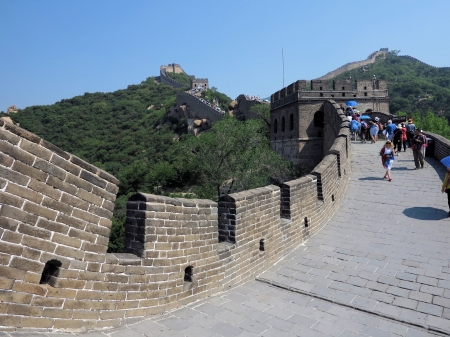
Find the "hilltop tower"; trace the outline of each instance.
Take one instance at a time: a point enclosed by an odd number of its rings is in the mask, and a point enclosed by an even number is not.
[[[358,109],[363,113],[371,113],[378,112],[389,115],[389,100],[386,82],[374,78],[373,80],[363,81],[338,80],[334,81],[324,80],[299,80],[280,90],[271,95],[271,122],[270,143],[271,149],[275,150],[285,158],[307,170],[313,169],[321,160],[333,142],[328,137],[333,133],[329,130],[336,121],[329,121],[334,115],[328,113],[327,102],[336,103],[344,109],[347,100],[354,100],[358,102]]]

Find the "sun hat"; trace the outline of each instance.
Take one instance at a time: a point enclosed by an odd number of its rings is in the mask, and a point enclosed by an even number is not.
[[[374,120],[378,122],[379,121],[379,117],[375,117]]]

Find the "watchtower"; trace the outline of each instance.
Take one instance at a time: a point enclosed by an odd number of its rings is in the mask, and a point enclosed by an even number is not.
[[[344,109],[346,101],[353,100],[358,101],[358,109],[363,113],[380,112],[389,113],[389,100],[386,82],[379,80],[375,78],[367,81],[359,81],[341,80],[331,81],[327,80],[297,81],[271,95],[271,122],[270,143],[271,149],[275,150],[288,160],[306,170],[311,170],[320,162],[329,147],[328,137],[330,133],[327,129],[332,123],[327,118],[336,114],[327,113],[331,105],[336,104]]]

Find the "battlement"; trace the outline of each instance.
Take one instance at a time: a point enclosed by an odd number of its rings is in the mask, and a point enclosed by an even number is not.
[[[255,277],[297,246],[319,231],[337,209],[346,187],[350,171],[349,156],[350,139],[346,118],[335,103],[329,103],[327,111],[334,116],[330,133],[332,146],[309,175],[287,182],[280,187],[272,185],[221,197],[219,201],[171,198],[141,193],[132,196],[127,205],[125,254],[106,254],[118,180],[105,172],[58,148],[33,134],[14,125],[0,121],[0,270],[2,290],[0,320],[3,329],[71,330],[77,331],[115,327],[201,299]]]

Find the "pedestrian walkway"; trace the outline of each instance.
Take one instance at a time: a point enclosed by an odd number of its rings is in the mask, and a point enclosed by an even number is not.
[[[315,337],[331,336],[350,337],[375,336],[401,336],[412,337],[450,335],[450,221],[447,215],[446,195],[439,193],[445,169],[436,160],[427,158],[425,170],[415,170],[411,151],[403,152],[395,160],[392,183],[382,179],[384,173],[378,153],[383,143],[365,144],[354,142],[352,149],[352,176],[339,211],[319,233],[254,280],[223,293],[180,309],[114,330],[73,335],[91,337],[113,336],[118,337],[238,336]],[[10,333],[0,333],[0,337],[41,337],[46,336],[59,337],[72,335],[59,333]]]

